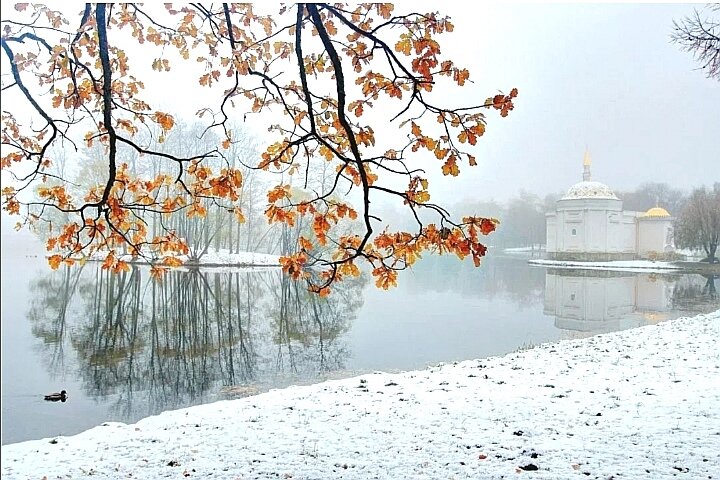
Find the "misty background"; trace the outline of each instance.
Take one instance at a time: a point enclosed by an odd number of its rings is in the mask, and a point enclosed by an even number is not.
[[[489,112],[487,133],[471,151],[478,158],[478,167],[462,166],[460,177],[442,177],[439,162],[422,163],[430,180],[432,201],[449,207],[453,216],[469,213],[501,217],[503,224],[496,236],[508,235],[511,228],[532,231],[521,236],[531,243],[544,242],[544,213],[553,209],[555,200],[573,184],[581,180],[583,154],[587,148],[592,157],[593,180],[604,182],[624,201],[626,210],[643,210],[659,202],[675,216],[681,206],[677,195],[688,195],[692,188],[719,182],[720,120],[720,83],[705,76],[691,55],[670,41],[674,23],[704,7],[700,4],[523,4],[474,4],[419,2],[396,4],[396,12],[434,10],[452,17],[456,30],[439,38],[443,53],[471,71],[469,87],[432,92],[448,104],[480,104],[490,95],[516,87],[520,93],[514,110],[506,119]],[[186,75],[180,64],[170,83],[167,76],[148,77],[146,98],[162,96],[157,108],[166,108],[192,129],[196,110],[213,102],[207,96],[222,95],[222,89],[200,90],[196,76]],[[253,148],[243,152],[248,160],[263,150],[267,142],[267,123],[235,118],[235,126]],[[86,156],[68,155],[67,165],[102,177],[102,165],[85,166]],[[253,188],[258,196],[256,213],[263,212],[263,185],[259,179]],[[391,217],[396,207],[378,199],[372,206]],[[142,52],[128,51],[134,66],[142,65]],[[3,215],[3,235],[15,224]],[[185,82],[193,87],[193,96],[177,87]],[[669,193],[667,199],[651,192],[659,188]],[[392,124],[378,136],[394,133]],[[13,6],[3,5],[3,17]],[[373,112],[381,118],[389,111]]]
[[[422,163],[430,180],[432,201],[447,204],[472,200],[507,202],[522,190],[541,196],[561,193],[582,179],[582,160],[586,148],[591,153],[593,179],[607,184],[614,191],[631,191],[646,183],[664,183],[688,193],[693,187],[710,186],[720,178],[720,82],[707,78],[691,55],[670,41],[674,22],[703,9],[705,4],[520,4],[437,2],[396,2],[394,12],[435,11],[451,17],[455,31],[438,36],[443,54],[471,72],[469,86],[432,92],[434,97],[449,105],[482,104],[488,96],[518,88],[515,108],[506,119],[489,111],[487,132],[469,152],[477,156],[477,167],[462,165],[459,177],[442,177],[439,162]],[[188,121],[201,105],[184,98],[166,98],[165,106],[184,112]],[[262,140],[267,134],[267,124],[236,118],[244,131]],[[390,102],[370,114],[384,121],[397,112]],[[395,123],[376,133],[380,145],[383,135],[393,135]],[[157,91],[168,93],[168,82],[161,82]]]
[[[670,42],[673,24],[704,5],[676,4],[473,5],[469,10],[449,1],[442,7],[456,22],[455,39],[464,46],[447,45],[445,52],[457,52],[458,62],[468,64],[479,90],[519,88],[515,111],[506,119],[491,118],[486,135],[479,144],[478,169],[452,183],[451,191],[468,191],[468,196],[506,200],[522,189],[541,195],[564,191],[581,179],[583,152],[588,148],[593,160],[593,180],[601,181],[615,190],[629,191],[646,182],[666,183],[683,190],[720,180],[720,82],[706,78],[690,54]]]

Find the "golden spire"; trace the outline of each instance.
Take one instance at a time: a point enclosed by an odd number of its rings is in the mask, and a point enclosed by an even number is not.
[[[586,148],[583,160],[583,181],[590,181],[591,179],[590,167],[591,165],[591,158],[588,150],[587,147]]]

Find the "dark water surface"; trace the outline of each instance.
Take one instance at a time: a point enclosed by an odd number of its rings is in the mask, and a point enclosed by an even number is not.
[[[315,382],[377,370],[393,371],[421,368],[429,364],[497,355],[549,341],[586,336],[716,310],[720,305],[711,280],[698,275],[615,273],[548,269],[528,266],[525,258],[489,257],[479,270],[450,258],[427,257],[412,271],[400,275],[400,287],[386,293],[364,278],[340,284],[327,300],[312,296],[275,270],[232,272],[209,270],[173,272],[161,283],[152,281],[144,267],[113,277],[94,264],[50,272],[43,257],[33,253],[31,242],[2,239],[2,444],[77,433],[106,421],[130,422],[166,410],[253,394],[293,384]],[[69,392],[68,402],[45,402],[42,395],[63,389]]]

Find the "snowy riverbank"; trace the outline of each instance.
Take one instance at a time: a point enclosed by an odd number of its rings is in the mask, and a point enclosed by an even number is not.
[[[609,270],[635,272],[655,272],[678,271],[683,270],[683,267],[674,263],[670,262],[643,260],[613,261],[599,262],[573,261],[538,259],[530,259],[528,263],[541,266],[550,267],[557,267],[579,269]]]
[[[510,355],[397,374],[379,373],[316,385],[275,390],[263,395],[168,412],[130,425],[110,423],[77,435],[2,446],[2,479],[83,478],[110,479],[202,478],[367,479],[496,479],[528,475],[535,479],[595,478],[603,479],[720,478],[720,351],[716,348],[720,330],[720,309],[712,314],[578,340],[545,345]]]

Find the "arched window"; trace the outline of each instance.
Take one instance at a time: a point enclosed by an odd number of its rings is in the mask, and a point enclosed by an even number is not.
[[[574,227],[571,232],[572,237],[573,236],[576,236],[577,235],[577,231]]]

